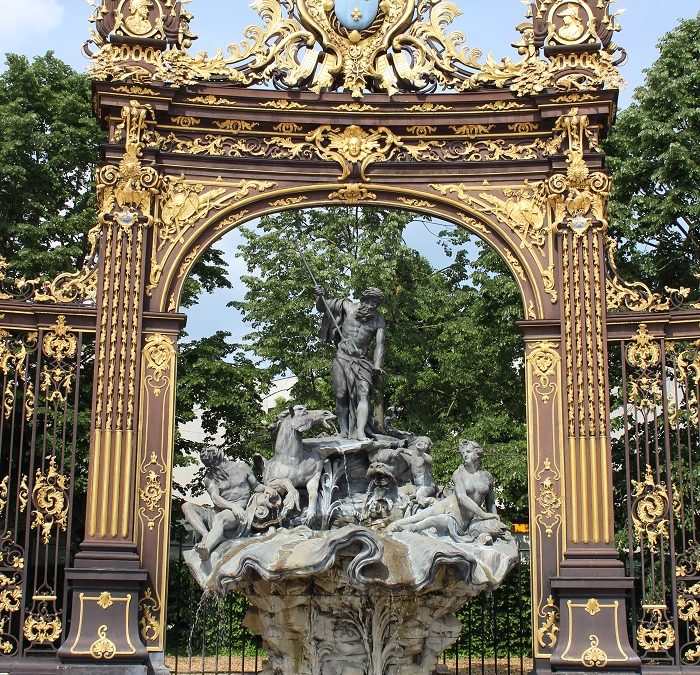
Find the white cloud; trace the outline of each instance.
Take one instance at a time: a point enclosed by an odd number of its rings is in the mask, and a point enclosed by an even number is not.
[[[0,52],[16,51],[28,46],[35,42],[37,38],[42,38],[60,26],[65,12],[64,6],[57,0],[0,0],[0,15],[2,19],[0,23]]]

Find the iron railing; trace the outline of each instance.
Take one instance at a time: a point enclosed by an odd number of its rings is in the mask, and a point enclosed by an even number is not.
[[[644,663],[675,668],[700,664],[700,549],[698,542],[700,419],[698,408],[700,397],[700,342],[654,338],[646,325],[641,324],[635,338],[611,344],[611,380],[617,545],[635,582],[631,600],[630,631],[633,642]]]

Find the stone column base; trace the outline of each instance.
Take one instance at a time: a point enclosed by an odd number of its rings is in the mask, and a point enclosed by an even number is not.
[[[69,664],[59,665],[58,672],[65,675],[148,675],[148,668],[144,665],[131,665],[127,664],[123,665],[91,665]]]

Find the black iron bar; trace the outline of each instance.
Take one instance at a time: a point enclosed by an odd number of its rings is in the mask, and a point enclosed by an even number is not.
[[[65,554],[64,568],[69,567],[72,561],[71,550],[74,516],[74,494],[78,428],[78,421],[80,394],[80,381],[82,369],[83,334],[78,332],[76,358],[76,370],[74,394],[72,439],[70,452],[71,460],[69,483],[69,497],[70,511],[66,533]],[[67,629],[70,619],[68,597],[68,584],[64,583],[62,607],[63,617],[61,638],[63,643],[67,634]]]
[[[228,650],[229,654],[228,665],[228,669],[229,675],[232,671],[232,662],[234,645],[233,642],[233,633],[234,635],[233,626],[233,602],[227,599],[228,603],[229,626],[228,631]]]
[[[241,675],[245,675],[245,664],[247,639],[246,630],[241,624],[241,672],[240,670]]]
[[[182,595],[181,591],[182,581],[183,551],[183,540],[181,535],[178,539],[177,579],[175,605],[175,615],[177,618],[178,630],[175,639],[175,643],[176,647],[175,652],[175,671],[174,675],[179,675],[179,651],[181,632],[180,617]]]
[[[666,350],[665,339],[661,339],[662,383],[662,400],[664,423],[664,433],[665,437],[664,450],[666,466],[666,485],[668,502],[669,538],[669,567],[667,571],[671,588],[672,606],[672,618],[676,636],[680,635],[679,631],[678,618],[675,608],[677,595],[676,569],[675,560],[676,560],[673,486],[672,457],[670,443],[670,435],[666,365]],[[676,664],[680,664],[680,640],[674,640],[674,659]],[[663,588],[663,602],[666,603],[665,582]],[[662,542],[660,547],[663,553],[663,537],[661,537]]]
[[[622,372],[623,419],[622,419],[624,435],[624,464],[626,484],[627,531],[628,541],[628,573],[631,578],[636,577],[634,549],[635,543],[633,528],[632,510],[631,471],[631,451],[629,429],[630,424],[629,411],[627,367],[625,342],[620,342]],[[637,613],[636,609],[638,605],[636,584],[632,586],[631,597],[631,607],[632,633],[633,647],[637,650]],[[636,434],[637,423],[635,417],[634,422]]]
[[[37,429],[39,425],[40,394],[41,388],[41,374],[43,366],[43,355],[40,347],[43,343],[44,329],[39,329],[37,337],[37,341],[35,385],[35,402],[29,452],[28,495],[32,495],[34,482],[37,448]],[[23,588],[23,598],[28,598],[28,572],[27,565],[30,560],[29,552],[31,531],[31,509],[28,503],[25,514],[25,533],[24,542],[25,572]],[[20,626],[24,625],[26,613],[26,603],[22,603],[19,621]],[[49,404],[45,402],[44,407],[44,440],[46,433],[46,408]],[[23,633],[20,633],[19,639],[23,650]],[[37,531],[36,539],[37,543],[36,551],[38,551],[39,531]]]
[[[490,593],[492,608],[492,640],[494,656],[494,672],[498,674],[498,656],[497,623],[498,619],[497,612],[497,600],[496,593]]]
[[[480,604],[481,634],[480,648],[481,654],[481,671],[482,675],[485,675],[485,645],[486,641],[485,628],[485,604],[483,596],[479,599],[481,600]]]

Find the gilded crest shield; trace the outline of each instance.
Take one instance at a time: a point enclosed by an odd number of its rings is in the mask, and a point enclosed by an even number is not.
[[[361,31],[370,27],[377,18],[379,11],[379,0],[334,0],[334,9],[336,16],[343,27],[350,31],[355,30]]]

